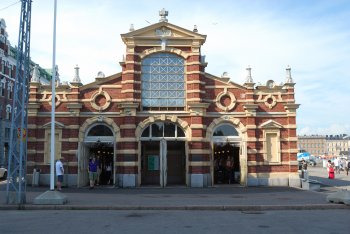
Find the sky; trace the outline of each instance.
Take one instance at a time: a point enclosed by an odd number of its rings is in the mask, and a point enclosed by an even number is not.
[[[227,71],[233,83],[244,84],[247,66],[251,67],[254,82],[264,84],[269,80],[273,80],[278,84],[285,82],[287,65],[291,66],[293,79],[295,83],[296,103],[301,104],[297,112],[297,131],[299,135],[309,135],[350,134],[350,47],[350,0],[221,0],[217,1],[205,0],[165,0],[159,1],[151,0],[118,1],[112,0],[58,0],[57,15],[56,62],[58,66],[61,81],[72,81],[76,64],[80,67],[80,75],[83,84],[92,83],[100,70],[107,76],[122,71],[119,63],[125,53],[125,47],[119,34],[128,33],[131,23],[136,30],[159,22],[159,11],[163,8],[169,11],[168,22],[190,30],[197,25],[200,34],[207,35],[207,39],[202,48],[202,55],[206,56],[207,72],[216,76],[220,76]],[[32,5],[31,40],[31,58],[43,68],[52,68],[53,18],[54,0],[33,0]],[[20,1],[12,0],[0,0],[0,18],[5,19],[11,45],[17,45],[20,13]]]

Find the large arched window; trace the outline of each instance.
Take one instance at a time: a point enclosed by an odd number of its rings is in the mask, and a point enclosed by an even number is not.
[[[141,76],[142,84],[141,88],[142,96],[142,104],[143,110],[183,110],[185,105],[185,89],[184,66],[184,60],[182,57],[169,53],[156,53],[145,57],[142,61],[142,72]]]
[[[89,131],[87,136],[113,136],[113,133],[110,128],[104,125],[97,125],[93,127],[92,127]]]
[[[216,128],[213,134],[214,138],[216,136],[239,136],[238,132],[237,131],[233,126],[226,124],[222,125],[220,125],[220,126]]]
[[[155,139],[160,138],[158,139],[165,138],[185,138],[185,134],[183,130],[178,126],[172,123],[166,122],[155,122],[157,123],[153,123],[143,130],[141,137],[142,139],[143,140]]]
[[[214,131],[212,138],[213,142],[238,142],[240,141],[240,137],[238,132],[235,127],[230,124],[224,124],[217,126]]]
[[[114,135],[113,131],[110,127],[103,124],[99,124],[99,123],[92,126],[88,129],[86,134],[85,137],[84,142],[88,143],[89,142],[107,142],[109,143],[114,141]]]

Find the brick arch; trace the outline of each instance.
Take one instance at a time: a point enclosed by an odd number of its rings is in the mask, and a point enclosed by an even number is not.
[[[192,139],[191,138],[191,129],[186,121],[180,119],[175,115],[159,115],[155,116],[151,116],[138,124],[137,129],[136,127],[135,135],[137,139],[138,142],[140,138],[143,131],[146,127],[152,123],[159,121],[169,121],[173,123],[178,124],[184,132],[187,139],[188,140]]]
[[[247,130],[245,126],[243,125],[239,119],[232,117],[227,116],[223,116],[219,118],[213,120],[211,124],[208,126],[206,134],[206,139],[210,142],[215,128],[219,125],[225,123],[232,124],[237,129],[241,139],[245,139]]]
[[[117,141],[117,139],[120,139],[120,129],[112,119],[107,117],[98,116],[96,117],[90,118],[85,121],[83,125],[79,128],[79,142],[83,142],[85,137],[86,132],[90,127],[91,126],[96,123],[104,123],[112,128],[113,134],[114,132],[115,141]]]
[[[163,49],[159,47],[155,47],[153,48],[147,49],[143,51],[143,52],[139,54],[139,57],[142,59],[146,57],[151,54],[164,52],[171,53],[178,55],[183,58],[186,59],[190,56],[189,55],[188,53],[176,48],[168,47],[163,50]]]

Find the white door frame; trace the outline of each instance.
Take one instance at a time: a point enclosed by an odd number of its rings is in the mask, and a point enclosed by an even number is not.
[[[163,138],[160,142],[160,186],[162,187],[166,187],[167,183],[167,141],[164,139]]]

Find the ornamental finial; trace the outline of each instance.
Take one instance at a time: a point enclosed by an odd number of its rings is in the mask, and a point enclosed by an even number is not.
[[[32,77],[31,80],[31,82],[38,82],[39,84],[40,80],[40,75],[38,67],[39,67],[38,64],[35,64]]]
[[[77,83],[81,83],[81,80],[79,74],[79,69],[80,69],[78,65],[76,65],[74,69],[75,69],[75,75],[73,79],[73,82]]]
[[[161,17],[159,21],[160,22],[168,22],[168,19],[166,18],[168,15],[168,10],[167,12],[164,8],[160,11],[159,12],[159,16]]]
[[[246,68],[247,72],[246,83],[254,83],[252,78],[251,71],[251,67],[249,66]]]
[[[291,69],[289,65],[288,66],[286,69],[286,83],[293,83],[293,80],[291,74]]]

